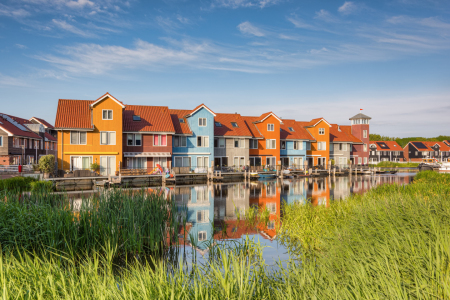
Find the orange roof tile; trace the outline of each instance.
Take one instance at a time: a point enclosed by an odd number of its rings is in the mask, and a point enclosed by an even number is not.
[[[440,149],[440,151],[450,151],[450,150],[448,146],[445,143],[441,142],[433,142],[429,141],[431,142],[421,142],[423,143],[432,150],[429,151],[434,151],[431,147],[436,145],[437,144],[439,145]],[[449,149],[449,150],[443,150],[444,149]]]
[[[254,123],[255,122],[259,121],[260,118],[258,117],[242,116],[253,138],[264,138],[264,136],[260,133],[258,129]]]
[[[401,151],[403,150],[399,144],[395,141],[370,141],[370,144],[375,144],[377,148],[377,151]],[[387,148],[382,146],[383,144],[384,143],[387,147]]]
[[[153,106],[131,105],[127,105],[123,113],[123,132],[171,132],[175,133],[174,124],[173,126],[172,119],[168,107],[164,106]],[[140,121],[133,121],[133,115],[140,116]]]
[[[276,118],[280,120],[280,122],[282,121],[281,118],[280,118],[275,114],[272,112],[269,112],[262,114],[258,119],[259,122],[261,122],[271,114]]]
[[[306,123],[308,124],[304,127],[312,127],[316,125],[316,124],[322,120],[323,120],[327,123],[330,124],[323,118],[317,118],[313,119],[309,122]]]
[[[185,116],[191,112],[193,111],[187,110],[181,110],[169,109],[169,111],[172,121],[173,126],[176,134],[192,134],[192,133],[191,129],[190,129]],[[180,123],[180,119],[184,120],[184,123]]]
[[[450,146],[443,142],[436,142],[440,147],[440,151],[450,151]]]
[[[342,130],[341,126],[340,126],[336,124],[332,124],[331,123],[332,127],[330,127],[330,142],[349,142],[353,143],[355,141],[356,137],[353,136],[348,132],[344,130]]]
[[[294,120],[290,119],[282,119],[283,123],[281,125],[280,139],[293,140],[314,140],[314,139],[308,131],[298,122]],[[291,128],[295,131],[292,131],[288,128]]]
[[[243,118],[240,114],[229,114],[217,113],[215,117],[215,123],[220,123],[222,126],[218,126],[215,124],[214,131],[214,136],[239,136],[252,137],[252,134],[248,127]],[[237,124],[237,128],[232,126],[231,122],[235,122]]]
[[[340,129],[346,133],[349,137],[350,138],[352,143],[357,144],[363,144],[363,142],[352,134],[352,130],[350,125],[340,125]]]
[[[91,123],[91,115],[90,104],[94,103],[94,101],[88,100],[79,100],[59,99],[55,123],[55,128],[77,128],[92,129],[93,127]]]

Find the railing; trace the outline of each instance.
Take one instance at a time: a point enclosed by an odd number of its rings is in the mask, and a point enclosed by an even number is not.
[[[9,166],[0,165],[0,172],[18,172],[18,165],[7,165]],[[22,168],[22,172],[26,172],[33,171],[33,166],[31,165],[23,165]]]

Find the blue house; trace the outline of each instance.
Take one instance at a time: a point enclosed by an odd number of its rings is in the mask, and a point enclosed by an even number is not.
[[[203,104],[201,104],[193,110],[178,110],[170,109],[169,112],[176,132],[173,136],[172,145],[173,149],[172,156],[173,167],[188,167],[190,171],[194,171],[198,173],[203,173],[207,172],[207,168],[211,167],[211,163],[214,159],[214,121],[215,113]]]
[[[306,160],[307,150],[310,150],[311,141],[314,141],[314,139],[304,127],[294,120],[289,120],[283,119],[280,129],[280,157],[282,166],[291,168],[296,169],[303,169]]]
[[[283,182],[280,193],[281,203],[291,204],[294,203],[298,203],[305,204],[308,197],[307,195],[308,187],[307,183],[305,179],[300,180],[288,181]]]

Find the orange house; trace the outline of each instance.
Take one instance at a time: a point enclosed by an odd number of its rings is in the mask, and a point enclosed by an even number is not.
[[[58,132],[58,169],[68,171],[90,169],[92,163],[96,163],[100,165],[100,174],[104,176],[113,175],[119,170],[122,163],[123,134],[122,129],[124,104],[112,96],[108,93],[95,100],[77,100],[59,99],[55,124],[55,128]]]
[[[326,166],[329,160],[330,146],[330,130],[331,126],[325,119],[321,118],[317,118],[307,122],[297,122],[301,125],[312,135],[315,141],[311,141],[310,145],[310,149],[307,150],[308,167],[315,166]]]
[[[326,178],[322,177],[320,178],[308,178],[308,188],[307,196],[311,201],[312,206],[318,206],[322,205],[328,207],[330,204],[330,183]]]
[[[273,113],[269,112],[257,117],[243,117],[244,120],[252,135],[250,142],[249,152],[250,166],[263,166],[267,165],[274,167],[280,163],[280,127],[283,121]]]

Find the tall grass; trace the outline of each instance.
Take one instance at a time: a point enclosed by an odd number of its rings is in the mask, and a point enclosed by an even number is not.
[[[414,168],[418,167],[419,163],[413,163],[409,162],[405,163],[392,162],[386,161],[382,161],[384,162],[380,162],[377,164],[372,165],[370,166],[381,167],[393,168],[396,167],[405,167]]]
[[[103,252],[106,246],[116,249],[114,256],[118,256],[131,253],[140,253],[144,252],[155,254],[166,250],[172,244],[178,242],[178,208],[173,201],[164,197],[142,191],[134,191],[114,190],[110,192],[101,194],[90,199],[84,199],[80,207],[74,211],[74,203],[63,195],[48,194],[45,189],[29,195],[18,195],[14,193],[8,193],[0,204],[0,244],[4,251],[25,250],[32,252],[39,252],[46,251],[68,253],[74,255]]]
[[[18,177],[14,177],[0,180],[0,192],[9,191],[21,191],[30,190],[31,188],[31,183],[32,183],[38,180],[32,177],[26,177],[16,176]]]

